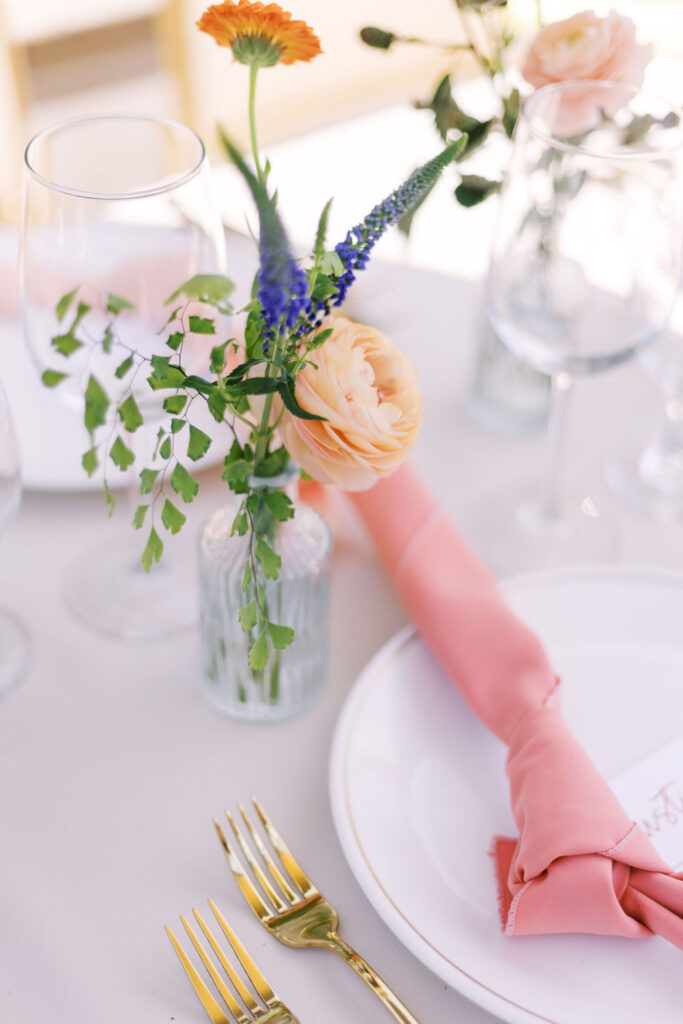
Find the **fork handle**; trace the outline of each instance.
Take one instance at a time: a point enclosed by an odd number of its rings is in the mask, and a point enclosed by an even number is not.
[[[336,934],[330,939],[329,948],[349,964],[378,997],[396,1020],[402,1024],[420,1024],[369,964],[342,939]]]

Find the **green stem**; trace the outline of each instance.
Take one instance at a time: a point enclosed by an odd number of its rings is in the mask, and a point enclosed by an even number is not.
[[[267,451],[268,443],[272,432],[269,423],[273,400],[273,393],[271,392],[266,396],[264,404],[262,417],[257,432],[257,441],[255,449],[254,464],[255,472],[258,472],[258,466],[263,459]]]
[[[256,81],[259,68],[257,63],[251,63],[250,68],[249,91],[249,127],[252,153],[258,178],[261,183],[265,184],[264,174],[260,164],[256,131],[255,110]]]
[[[542,11],[542,0],[536,0],[537,16],[537,21],[539,30],[543,26]]]

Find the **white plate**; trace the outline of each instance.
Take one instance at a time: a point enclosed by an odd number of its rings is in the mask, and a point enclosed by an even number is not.
[[[331,761],[331,798],[336,827],[349,864],[367,897],[392,931],[434,973],[475,1002],[512,1024],[544,1021],[553,1024],[645,1024],[680,1024],[683,1014],[680,980],[681,953],[660,938],[633,940],[577,935],[506,938],[500,932],[493,867],[488,854],[494,834],[515,835],[504,770],[505,748],[472,714],[416,634],[408,629],[389,642],[364,670],[347,700],[337,728]],[[607,779],[683,732],[683,575],[638,569],[594,568],[517,577],[503,585],[514,610],[541,636],[563,681],[565,715],[573,729]]]

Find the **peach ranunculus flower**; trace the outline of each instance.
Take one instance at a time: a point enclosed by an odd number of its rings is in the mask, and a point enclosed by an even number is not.
[[[536,88],[559,82],[603,81],[635,86],[642,86],[645,69],[653,54],[653,46],[637,44],[636,27],[632,20],[613,11],[603,18],[588,10],[564,20],[547,25],[535,37],[528,51],[522,70],[523,77]],[[585,88],[564,96],[554,128],[557,134],[575,134],[592,126],[601,110],[612,116],[628,99],[628,91]]]
[[[314,479],[322,483],[336,484],[349,491],[360,491],[370,487],[381,477],[390,475],[397,469],[416,440],[422,417],[422,403],[415,369],[405,355],[395,348],[386,336],[374,329],[340,317],[320,328],[332,327],[333,333],[310,357],[315,366],[306,365],[296,377],[296,398],[305,411],[326,418],[322,420],[304,420],[285,411],[281,424],[283,441],[292,458]]]

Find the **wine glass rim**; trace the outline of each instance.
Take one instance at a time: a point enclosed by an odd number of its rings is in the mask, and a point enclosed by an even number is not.
[[[206,159],[206,149],[200,136],[190,127],[172,119],[158,116],[114,111],[80,115],[62,120],[42,129],[31,138],[24,151],[24,164],[29,174],[39,183],[55,191],[78,198],[98,200],[121,200],[152,197],[172,191],[191,181],[201,171]],[[122,192],[95,192],[69,186],[53,180],[41,174],[31,163],[31,148],[44,139],[65,129],[82,123],[107,121],[145,122],[169,128],[194,140],[199,148],[199,155],[195,164],[186,171],[159,185]]]
[[[551,83],[536,90],[524,99],[521,108],[521,115],[533,135],[553,148],[564,152],[607,159],[630,160],[651,160],[660,158],[663,154],[672,153],[681,148],[683,141],[683,108],[665,98],[633,84],[608,80],[578,79]],[[673,144],[649,150],[638,151],[625,149],[609,152],[602,149],[579,145],[569,142],[541,129],[535,124],[529,112],[534,103],[544,96],[565,92],[582,90],[587,88],[607,90],[618,89],[629,92],[633,96],[643,96],[663,105],[678,117],[678,138]]]

